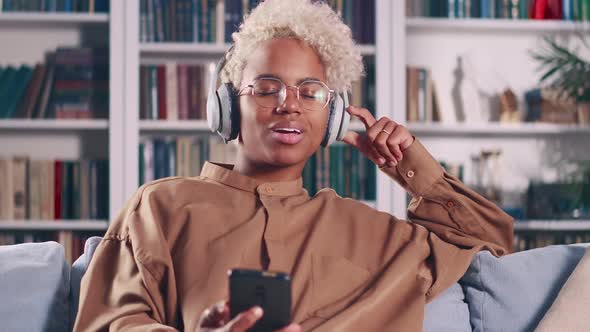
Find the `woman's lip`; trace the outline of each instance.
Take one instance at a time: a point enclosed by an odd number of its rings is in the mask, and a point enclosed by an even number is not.
[[[290,145],[294,145],[300,142],[303,138],[303,133],[299,134],[295,133],[284,133],[273,131],[271,133],[271,138],[276,141],[280,143]]]

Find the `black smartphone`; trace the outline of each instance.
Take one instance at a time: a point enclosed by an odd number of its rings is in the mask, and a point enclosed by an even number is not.
[[[240,313],[249,309],[255,306],[260,306],[264,311],[263,317],[251,328],[247,331],[256,332],[266,332],[278,330],[290,324],[291,320],[291,278],[287,273],[265,271],[246,269],[233,269],[229,271],[229,291],[230,313],[232,319]]]

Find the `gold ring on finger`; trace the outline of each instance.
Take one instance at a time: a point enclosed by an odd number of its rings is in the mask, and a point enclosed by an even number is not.
[[[392,134],[390,132],[384,129],[380,131],[383,132],[389,135]]]

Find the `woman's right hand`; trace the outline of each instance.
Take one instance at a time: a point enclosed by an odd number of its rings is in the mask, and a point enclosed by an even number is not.
[[[202,314],[199,322],[200,332],[245,332],[257,322],[263,315],[263,310],[259,307],[254,307],[237,315],[234,319],[230,321],[230,312],[227,302],[221,302],[205,310]],[[302,328],[297,324],[290,324],[288,326],[274,332],[300,332]]]

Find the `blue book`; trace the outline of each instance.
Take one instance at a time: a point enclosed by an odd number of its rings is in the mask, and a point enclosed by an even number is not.
[[[154,139],[153,143],[154,145],[154,163],[155,179],[159,179],[162,178],[167,177],[167,172],[169,168],[167,166],[167,148],[166,150],[167,145],[165,141],[161,139]]]
[[[563,0],[563,19],[569,21],[573,20],[573,0]]]
[[[12,0],[4,0],[3,3],[2,7],[2,11],[11,11],[12,9]]]
[[[72,12],[73,10],[73,0],[64,0],[64,9],[63,7],[64,12]]]
[[[95,6],[94,11],[97,12],[108,13],[109,11],[109,0],[95,0]]]
[[[491,5],[490,0],[481,0],[480,3],[481,18],[492,18],[491,11]]]

